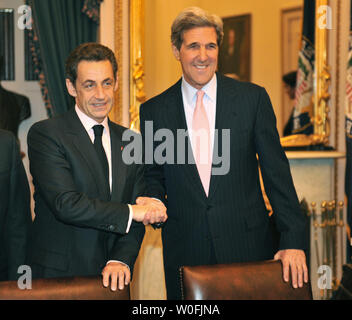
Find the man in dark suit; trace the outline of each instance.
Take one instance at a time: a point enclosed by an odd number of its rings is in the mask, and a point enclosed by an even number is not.
[[[28,146],[31,171],[35,188],[35,218],[31,234],[30,248],[28,258],[34,277],[53,277],[95,275],[102,273],[104,286],[108,286],[111,277],[111,290],[121,289],[130,282],[133,266],[138,254],[144,234],[144,224],[166,221],[166,208],[158,201],[150,199],[147,205],[132,205],[137,197],[144,194],[145,186],[142,165],[126,165],[123,160],[122,153],[125,143],[122,138],[126,129],[110,121],[107,116],[113,105],[113,97],[117,87],[117,64],[113,52],[108,48],[96,43],[87,43],[79,46],[70,54],[66,62],[66,83],[69,94],[75,98],[75,108],[60,116],[39,122],[33,125],[28,134]]]
[[[11,131],[16,137],[18,140],[18,129],[21,122],[31,116],[30,102],[27,97],[17,93],[7,90],[2,87],[0,82],[0,129]],[[4,57],[0,56],[0,75],[3,68],[3,58]]]
[[[145,174],[149,196],[158,198],[167,204],[168,218],[162,229],[163,252],[167,293],[168,299],[180,299],[179,267],[183,265],[194,265],[256,261],[275,258],[283,261],[283,276],[286,282],[291,274],[293,287],[297,287],[308,281],[308,273],[305,258],[304,222],[293,183],[287,158],[281,147],[274,114],[270,100],[264,88],[225,77],[216,72],[219,46],[223,35],[221,19],[198,8],[189,8],[181,12],[172,25],[171,34],[173,53],[181,64],[183,76],[175,85],[143,104],[140,109],[141,131],[147,147],[148,133],[152,125],[153,133],[162,129],[171,130],[175,141],[175,148],[168,146],[167,150],[175,151],[174,163],[162,163],[158,157],[162,144],[167,145],[165,141],[154,142],[154,161],[147,164],[149,149],[145,148],[146,169]],[[261,168],[265,188],[274,212],[275,223],[280,234],[280,243],[276,249],[272,227],[264,202],[259,180],[258,163]],[[187,140],[191,147],[180,155],[180,140],[185,136],[179,133],[186,130],[188,135]],[[143,203],[144,199],[139,197],[136,203]],[[183,163],[178,159],[187,159]]]
[[[0,230],[0,281],[11,280],[17,280],[19,275],[18,273],[18,267],[25,264],[25,258],[28,235],[28,231],[31,223],[30,200],[30,194],[28,182],[21,158],[18,144],[15,137],[11,132],[0,129]]]

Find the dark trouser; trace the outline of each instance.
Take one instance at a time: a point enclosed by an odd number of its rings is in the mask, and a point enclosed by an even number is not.
[[[167,299],[170,300],[182,300],[181,284],[180,269],[179,271],[180,266],[168,266],[164,263],[165,278],[167,295]],[[209,240],[209,256],[203,264],[208,265],[217,264],[217,259],[216,259],[214,247],[212,242],[211,239],[207,239]]]

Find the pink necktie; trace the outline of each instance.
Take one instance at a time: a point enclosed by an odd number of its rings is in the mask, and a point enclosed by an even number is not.
[[[211,151],[210,132],[209,123],[203,102],[204,91],[201,90],[197,91],[197,96],[196,105],[193,116],[192,129],[192,140],[195,159],[199,175],[203,185],[206,195],[208,195],[209,189],[211,170],[212,163],[211,158]]]

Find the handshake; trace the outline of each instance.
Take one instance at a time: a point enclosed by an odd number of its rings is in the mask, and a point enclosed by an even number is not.
[[[162,223],[164,223],[167,219],[166,207],[162,202],[156,199],[151,198],[147,197],[138,197],[135,205],[132,205],[133,213],[133,220],[139,222],[143,222],[144,225],[151,224],[156,224],[156,227],[160,227]]]

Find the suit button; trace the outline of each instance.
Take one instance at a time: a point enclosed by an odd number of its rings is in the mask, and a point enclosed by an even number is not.
[[[110,225],[109,227],[108,225],[108,230],[111,231],[112,231],[116,228],[112,225]]]
[[[213,207],[211,205],[207,205],[207,209],[208,211]]]

